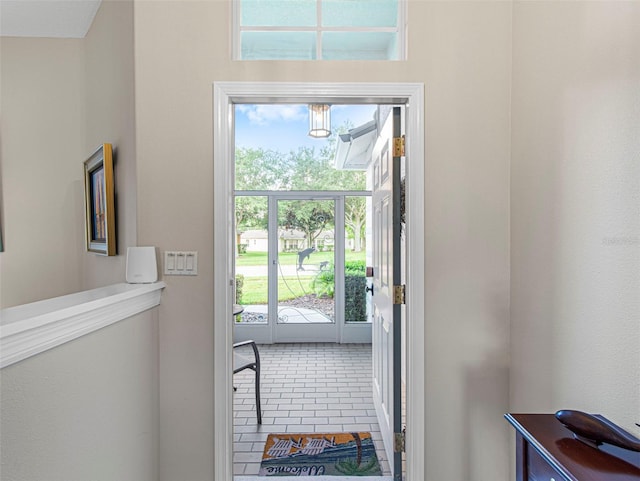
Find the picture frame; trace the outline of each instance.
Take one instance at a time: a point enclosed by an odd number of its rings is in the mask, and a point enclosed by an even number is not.
[[[116,237],[113,164],[113,152],[112,145],[104,142],[84,163],[84,173],[86,232],[86,251],[108,256],[116,256]]]

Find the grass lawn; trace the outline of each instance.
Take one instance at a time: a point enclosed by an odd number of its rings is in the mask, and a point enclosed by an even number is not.
[[[267,252],[249,252],[244,254],[240,254],[236,259],[236,266],[246,266],[267,265],[268,261],[268,257]],[[313,252],[304,263],[317,264],[323,261],[327,261],[332,262],[334,258],[334,252]],[[296,265],[298,260],[298,253],[279,253],[279,261],[281,265]],[[358,252],[346,251],[345,256],[347,261],[358,260],[365,260],[365,251]]]
[[[314,276],[303,276],[299,278],[295,276],[289,276],[284,279],[279,274],[278,279],[278,300],[283,301],[293,299],[314,292],[311,286]],[[246,305],[268,303],[268,280],[266,276],[257,277],[245,276],[240,303]],[[250,252],[240,255],[236,259],[236,266],[266,266],[268,262],[267,252]],[[304,264],[318,264],[324,261],[334,262],[334,252],[313,252]],[[297,253],[279,253],[279,261],[281,265],[296,265],[298,258]],[[346,251],[345,255],[347,261],[360,260],[365,261],[365,251],[358,252]]]
[[[245,277],[242,296],[239,302],[244,305],[259,304],[267,304],[268,300],[268,281],[266,276],[262,277]],[[293,299],[313,292],[310,286],[313,278],[308,276],[300,279],[288,277],[286,280],[279,276],[278,281],[278,293],[279,301],[283,301]]]

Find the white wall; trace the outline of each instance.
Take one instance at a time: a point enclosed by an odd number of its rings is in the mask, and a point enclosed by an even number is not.
[[[507,2],[409,2],[409,61],[403,62],[230,62],[229,1],[140,1],[135,4],[136,142],[138,161],[139,242],[158,245],[161,250],[199,250],[199,276],[190,278],[169,278],[160,311],[160,452],[162,480],[213,478],[213,291],[213,148],[212,83],[218,81],[424,82],[426,86],[426,149],[425,207],[427,221],[425,263],[428,274],[426,298],[427,445],[416,455],[427,457],[427,479],[445,481],[508,479],[508,427],[501,415],[508,410],[508,189],[510,80],[511,72],[511,4]]]
[[[511,194],[512,211],[511,302],[512,321],[511,350],[511,410],[518,412],[553,412],[559,409],[577,409],[604,415],[639,436],[640,430],[634,423],[640,421],[640,28],[640,4],[636,2],[519,2],[514,5],[513,150]]]
[[[158,461],[158,309],[152,309],[5,368],[1,370],[0,453],[0,471],[3,480],[24,481],[156,481]]]

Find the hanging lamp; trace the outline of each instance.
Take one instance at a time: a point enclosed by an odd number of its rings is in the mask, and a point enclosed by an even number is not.
[[[316,138],[328,138],[331,134],[330,115],[331,113],[329,104],[309,104],[309,131],[308,136]]]

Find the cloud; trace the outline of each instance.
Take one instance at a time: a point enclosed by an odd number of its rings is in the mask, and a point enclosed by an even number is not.
[[[293,105],[269,104],[267,105],[238,105],[238,110],[244,113],[251,124],[263,126],[276,122],[290,122],[306,120],[308,115],[307,105]]]

